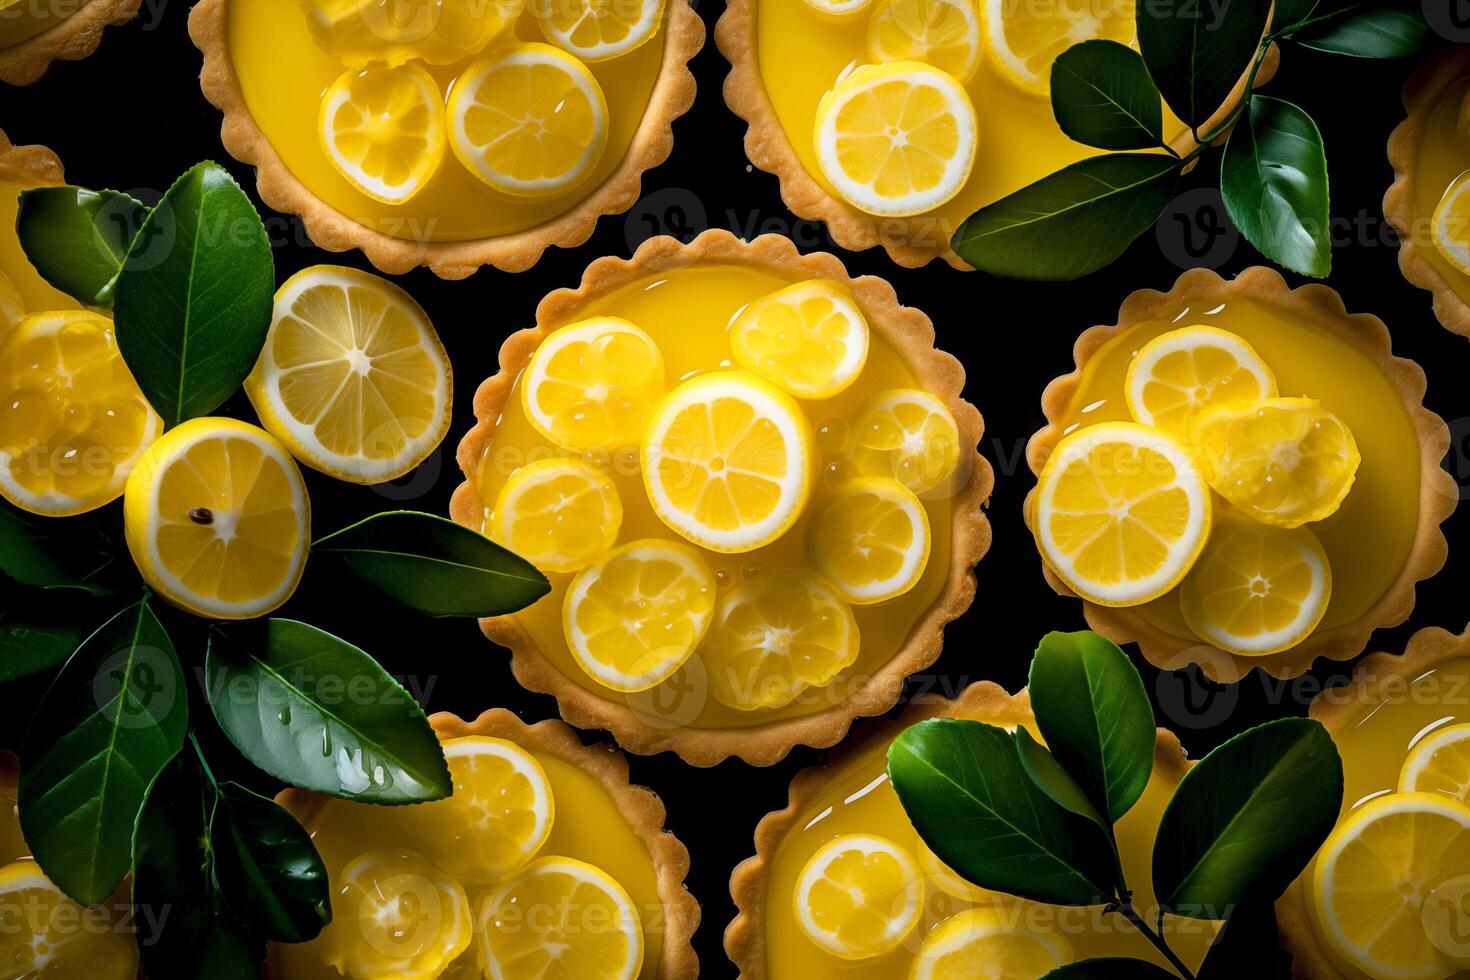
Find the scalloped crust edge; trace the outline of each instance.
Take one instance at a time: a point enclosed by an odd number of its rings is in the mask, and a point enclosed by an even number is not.
[[[1338,292],[1326,286],[1312,283],[1292,290],[1276,270],[1254,265],[1228,281],[1206,269],[1193,269],[1180,275],[1168,293],[1145,289],[1130,294],[1121,306],[1116,325],[1092,327],[1079,336],[1074,347],[1075,371],[1052,381],[1043,392],[1042,407],[1048,424],[1032,436],[1027,446],[1028,466],[1037,475],[1063,433],[1059,423],[1079,386],[1086,364],[1108,341],[1133,325],[1171,314],[1186,300],[1222,303],[1239,297],[1266,303],[1316,323],[1359,350],[1381,369],[1401,398],[1419,438],[1421,458],[1419,524],[1401,574],[1373,607],[1356,621],[1313,634],[1305,643],[1282,653],[1259,657],[1240,656],[1167,634],[1123,609],[1111,609],[1084,601],[1084,614],[1091,628],[1120,644],[1135,642],[1153,666],[1170,671],[1194,662],[1216,683],[1236,683],[1256,667],[1279,679],[1294,678],[1308,671],[1316,659],[1349,660],[1364,650],[1374,629],[1399,625],[1407,619],[1415,604],[1415,585],[1441,570],[1449,550],[1440,526],[1458,503],[1458,488],[1439,464],[1450,446],[1447,424],[1423,405],[1427,378],[1418,363],[1392,355],[1390,333],[1381,318],[1367,313],[1349,314]],[[1046,580],[1059,595],[1075,595],[1043,564]],[[1024,511],[1029,526],[1035,487],[1027,495]]]
[[[867,753],[875,746],[890,743],[904,730],[922,721],[937,717],[970,717],[1004,725],[1020,724],[1033,719],[1027,688],[1012,696],[993,682],[983,681],[971,685],[952,700],[930,693],[914,697],[898,720],[870,724],[861,735],[832,753],[825,764],[804,769],[790,783],[787,807],[763,816],[754,834],[755,854],[737,866],[730,878],[730,893],[738,912],[724,933],[724,947],[731,961],[738,967],[740,980],[765,980],[767,974],[764,917],[765,879],[780,846],[800,818],[841,775],[846,763]],[[1191,765],[1176,735],[1164,728],[1157,728],[1154,766],[1179,781]]]
[[[691,863],[687,848],[665,827],[667,812],[661,800],[652,790],[630,783],[627,759],[613,747],[584,745],[575,731],[564,723],[550,719],[529,725],[507,709],[491,708],[470,722],[445,711],[431,715],[428,721],[441,740],[472,735],[498,737],[527,749],[555,756],[587,773],[608,792],[620,814],[645,844],[656,871],[657,891],[664,906],[665,922],[658,976],[659,980],[694,980],[699,971],[697,957],[690,941],[702,918],[700,905],[684,884]],[[275,800],[304,822],[310,819],[328,799],[324,795],[288,787]]]
[[[1412,284],[1431,293],[1434,314],[1445,328],[1470,338],[1470,305],[1458,296],[1435,267],[1421,254],[1424,249],[1416,243],[1411,205],[1412,185],[1411,168],[1424,119],[1446,86],[1465,74],[1470,65],[1470,45],[1450,45],[1441,55],[1411,75],[1402,88],[1402,101],[1408,116],[1394,128],[1387,145],[1387,155],[1395,176],[1383,199],[1384,218],[1395,228],[1400,240],[1398,260],[1402,274]]]
[[[64,168],[58,156],[47,147],[39,145],[16,145],[11,142],[4,131],[0,128],[0,179],[28,186],[59,186],[65,184]]]
[[[319,247],[335,253],[359,248],[373,265],[387,274],[402,274],[424,265],[443,279],[464,279],[486,264],[508,272],[520,272],[534,266],[548,247],[572,248],[587,242],[601,216],[624,213],[640,198],[643,173],[665,162],[673,147],[672,123],[693,106],[697,85],[687,63],[702,49],[705,38],[704,22],[685,0],[671,0],[663,61],[643,117],[618,168],[569,211],[538,226],[514,233],[466,241],[415,241],[382,233],[337,211],[312,192],[291,173],[252,116],[230,58],[227,34],[227,0],[201,0],[190,13],[189,34],[205,57],[199,83],[206,98],[224,114],[220,139],[233,158],[257,169],[257,190],[264,204],[278,211],[299,216],[309,236]]]
[[[943,591],[911,631],[907,643],[848,700],[812,714],[739,729],[658,728],[626,706],[589,691],[557,670],[509,616],[482,620],[485,636],[511,650],[513,675],[526,689],[555,696],[563,719],[580,728],[609,730],[626,750],[645,756],[671,750],[693,766],[710,767],[734,755],[754,766],[774,765],[798,744],[827,749],[842,739],[856,718],[884,713],[897,703],[906,677],[933,664],[941,652],[944,627],[968,609],[976,588],[973,568],[990,547],[991,527],[982,510],[993,488],[993,470],[977,450],[971,458],[970,480],[955,496],[950,571]],[[687,245],[665,235],[645,241],[630,260],[605,256],[588,266],[578,288],[553,291],[538,305],[537,326],[512,334],[501,347],[499,372],[481,384],[474,401],[477,424],[462,438],[456,459],[467,480],[454,491],[450,509],[453,520],[479,531],[484,508],[471,481],[517,378],[546,334],[575,318],[576,312],[592,298],[655,273],[706,261],[753,265],[838,281],[850,287],[876,330],[907,360],[922,385],[945,401],[957,422],[963,446],[979,446],[984,422],[977,408],[963,400],[964,368],[956,358],[934,348],[935,332],[930,318],[917,309],[901,306],[891,284],[874,276],[850,277],[841,260],[827,252],[801,255],[789,239],[769,234],[746,243],[727,231],[711,229]]]
[[[141,0],[92,0],[85,7],[39,34],[20,43],[0,50],[0,81],[17,86],[26,86],[34,83],[44,76],[54,61],[77,61],[92,55],[100,44],[106,28],[127,23],[136,17],[141,7]]]

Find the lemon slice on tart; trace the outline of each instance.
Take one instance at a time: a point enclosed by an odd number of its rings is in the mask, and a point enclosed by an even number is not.
[[[1070,944],[1060,932],[1033,930],[1015,916],[994,908],[971,908],[949,917],[927,935],[909,973],[909,980],[969,980],[981,976],[994,980],[1032,980],[1046,975],[1072,961],[1073,955]]]
[[[842,21],[849,20],[869,7],[874,0],[805,0],[806,5],[812,10],[824,18],[833,21]]]
[[[1418,791],[1440,793],[1463,802],[1470,800],[1470,722],[1442,727],[1424,736],[1415,744],[1405,760],[1399,778],[1398,787],[1400,791],[1413,792]]]
[[[802,933],[819,947],[837,957],[849,960],[870,959],[895,949],[916,926],[923,912],[924,877],[911,853],[887,838],[866,834],[851,834],[830,841],[811,857],[800,873],[792,901],[797,921]]]
[[[908,592],[922,578],[931,550],[931,532],[926,512],[917,497],[897,481],[881,478],[857,478],[841,486],[815,515],[808,527],[808,552],[813,565],[852,604],[872,604],[886,601]]]
[[[333,920],[322,937],[329,951],[328,964],[355,980],[435,980],[469,945],[473,936],[470,906],[464,887],[417,852],[398,850],[365,852],[347,864],[334,880],[336,890],[332,899]]]
[[[976,0],[981,4],[984,21],[983,35],[987,51],[1002,76],[1025,91],[1042,97],[1050,92],[1051,65],[1068,47],[1086,40],[1102,39],[1137,47],[1134,0],[1062,0],[1041,4],[1018,3],[1013,0]]]
[[[42,872],[36,862],[26,857],[0,868],[0,903],[6,908],[6,927],[0,931],[0,959],[5,977],[68,980],[85,977],[91,980],[134,980],[138,973],[138,946],[133,937],[120,929],[98,927],[85,909],[60,891]]]
[[[432,65],[448,65],[472,56],[503,34],[523,9],[521,0],[301,0],[301,5],[314,38],[321,47],[339,57],[349,67],[360,68],[376,62],[397,66],[418,58]]]
[[[882,0],[874,11],[869,22],[867,45],[869,55],[875,63],[906,61],[922,62],[943,70],[962,82],[968,81],[977,70],[983,49],[980,15],[972,0]]]
[[[569,52],[584,62],[597,62],[619,57],[644,44],[656,33],[664,15],[664,0],[625,0],[616,4],[601,0],[532,0],[530,8],[547,40]]]
[[[614,546],[623,520],[623,508],[616,486],[607,474],[581,460],[562,457],[533,461],[513,472],[500,490],[490,522],[490,537],[546,572],[573,572],[585,567]]]
[[[539,345],[521,379],[521,398],[529,421],[538,432],[560,447],[580,453],[595,450],[609,452],[639,445],[650,415],[665,392],[665,363],[656,341],[630,321],[615,317],[595,317],[557,329]]]
[[[1431,232],[1434,245],[1441,256],[1463,274],[1470,275],[1470,170],[1458,175],[1446,190],[1434,211],[1431,220]]]
[[[413,198],[428,185],[445,157],[447,142],[444,105],[437,83],[422,67],[412,64],[396,67],[374,66],[344,73],[326,90],[321,105],[318,131],[324,153],[335,169],[365,195],[387,204],[401,204]]]
[[[1187,437],[1191,421],[1204,409],[1218,404],[1243,404],[1279,395],[1274,374],[1253,348],[1241,337],[1216,327],[1195,325],[1171,331],[1150,340],[1130,361],[1124,384],[1125,399],[1134,420],[1163,429],[1178,437]]]
[[[856,380],[867,361],[870,338],[868,323],[851,295],[830,280],[810,280],[791,285],[749,304],[734,318],[729,335],[732,356],[738,365],[774,383],[798,398],[825,399],[840,393]]]
[[[917,389],[892,389],[876,393],[860,410],[851,427],[845,457],[857,475],[894,478],[915,493],[923,494],[944,484],[955,474],[961,458],[961,449],[957,424],[946,405],[931,393]]]

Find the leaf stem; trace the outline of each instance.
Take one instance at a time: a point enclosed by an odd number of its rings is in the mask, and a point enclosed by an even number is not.
[[[1169,947],[1162,935],[1163,914],[1160,910],[1160,926],[1158,931],[1153,930],[1140,915],[1129,900],[1122,903],[1116,909],[1128,921],[1135,926],[1166,959],[1184,980],[1196,980],[1195,975]]]
[[[1218,126],[1202,134],[1196,130],[1193,135],[1198,145],[1183,158],[1185,164],[1192,162],[1204,153],[1216,139],[1228,132],[1249,105],[1259,72],[1269,51],[1272,41],[1269,37],[1261,43],[1246,79],[1242,95]]]
[[[213,790],[217,793],[219,789],[219,784],[210,767],[195,733],[191,728],[188,734],[188,738],[200,763],[201,767]]]

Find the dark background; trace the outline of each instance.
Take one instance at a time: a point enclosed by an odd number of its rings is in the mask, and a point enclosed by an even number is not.
[[[419,471],[395,485],[373,488],[345,486],[307,470],[318,535],[381,509],[411,507],[443,514],[460,477],[453,450],[473,421],[471,400],[478,382],[496,370],[498,346],[509,333],[533,323],[535,306],[548,291],[577,284],[584,266],[600,255],[624,256],[654,232],[690,237],[704,227],[726,227],[745,237],[769,231],[790,235],[803,250],[837,250],[852,272],[882,275],[896,286],[900,299],[934,318],[941,347],[960,357],[968,369],[967,396],[986,417],[982,451],[998,471],[990,509],[995,544],[978,569],[979,590],[970,612],[948,630],[945,654],[934,670],[910,683],[952,692],[979,678],[1020,689],[1037,639],[1048,630],[1085,628],[1079,602],[1056,596],[1043,580],[1038,554],[1021,518],[1021,502],[1034,481],[1023,461],[1024,441],[1044,422],[1038,400],[1048,380],[1071,369],[1073,339],[1089,325],[1113,322],[1119,303],[1136,288],[1167,289],[1182,269],[1202,263],[1228,275],[1263,260],[1227,226],[1213,189],[1219,156],[1212,154],[1184,184],[1175,208],[1117,264],[1080,282],[1060,285],[1007,282],[934,264],[923,270],[900,270],[880,250],[842,254],[818,224],[794,219],[781,203],[776,178],[748,166],[741,142],[746,127],[726,109],[719,89],[728,67],[711,38],[693,64],[700,88],[695,108],[675,125],[675,148],[669,161],[645,176],[643,198],[628,215],[603,218],[589,243],[573,251],[552,250],[530,272],[514,275],[487,268],[464,282],[443,282],[424,269],[396,279],[426,307],[450,353],[457,377],[451,436]],[[226,165],[254,197],[254,174],[228,157],[219,141],[220,114],[203,99],[196,81],[202,58],[187,37],[185,0],[149,0],[136,22],[109,32],[98,54],[80,63],[59,63],[41,83],[23,90],[0,85],[0,126],[15,143],[44,143],[60,154],[72,184],[127,189],[150,204],[185,168],[206,157]],[[1403,114],[1398,92],[1412,64],[1360,62],[1291,48],[1269,91],[1302,104],[1317,120],[1327,143],[1337,241],[1331,283],[1352,311],[1377,313],[1390,325],[1395,353],[1418,361],[1429,374],[1428,406],[1449,422],[1455,444],[1445,466],[1470,484],[1470,464],[1460,452],[1470,427],[1465,379],[1470,371],[1470,344],[1437,324],[1427,294],[1410,286],[1399,273],[1393,230],[1382,220],[1381,198],[1392,179],[1384,144]],[[421,619],[311,577],[286,609],[365,647],[434,709],[472,717],[491,705],[509,707],[530,722],[557,715],[553,699],[521,690],[511,675],[506,654],[485,641],[472,621]],[[732,761],[710,770],[695,770],[671,755],[630,758],[632,779],[655,789],[668,805],[669,824],[694,857],[688,885],[704,906],[704,922],[696,938],[705,977],[733,976],[720,941],[734,910],[727,891],[730,870],[753,851],[752,832],[761,815],[785,805],[788,780],[824,754],[797,748],[785,762],[764,771]],[[1296,682],[1277,682],[1257,672],[1232,689],[1207,685],[1194,672],[1160,673],[1130,649],[1165,723],[1196,757],[1226,737],[1269,717],[1302,713],[1323,682],[1346,675],[1345,665],[1332,665]],[[1465,588],[1470,561],[1470,520],[1464,508],[1443,526],[1451,545],[1448,566],[1420,589],[1411,624],[1376,634],[1369,649],[1401,651],[1413,628],[1438,626],[1460,631],[1470,617]],[[330,262],[372,268],[358,252],[332,256],[312,246],[296,220],[261,207],[273,240],[279,281],[311,263]],[[0,744],[17,748],[45,677],[0,689]],[[272,791],[223,741],[204,735],[216,768]],[[168,621],[186,666],[201,664],[203,634],[181,617]],[[711,34],[722,6],[706,1],[701,10]],[[242,396],[223,411],[255,421]]]

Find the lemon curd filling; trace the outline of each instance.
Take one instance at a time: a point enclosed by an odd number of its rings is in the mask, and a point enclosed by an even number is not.
[[[0,177],[0,273],[9,279],[18,290],[26,310],[33,312],[78,309],[78,303],[54,288],[42,278],[25,256],[15,232],[19,195],[26,188],[16,182]]]
[[[1442,242],[1434,217],[1446,195],[1470,168],[1470,134],[1464,108],[1470,95],[1470,76],[1449,85],[1425,116],[1412,164],[1411,234],[1416,241],[1428,240],[1419,251],[1461,300],[1470,303],[1470,276],[1441,250],[1447,245],[1462,249],[1470,247],[1470,227],[1461,219],[1453,218],[1445,228],[1449,241]],[[1470,214],[1463,204],[1459,214]]]

